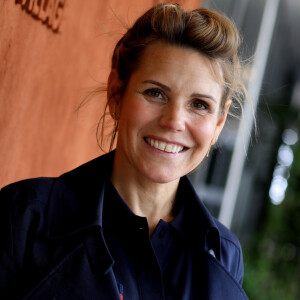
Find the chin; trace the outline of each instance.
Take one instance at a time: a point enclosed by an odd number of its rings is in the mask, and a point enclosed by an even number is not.
[[[185,175],[183,174],[175,174],[174,172],[170,172],[169,170],[166,172],[153,172],[145,174],[148,179],[155,183],[165,184],[181,179],[179,178]]]

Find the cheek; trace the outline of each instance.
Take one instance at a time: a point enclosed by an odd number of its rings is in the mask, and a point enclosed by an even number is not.
[[[148,107],[143,99],[141,99],[137,96],[138,97],[135,97],[124,99],[123,106],[121,109],[121,111],[119,123],[119,129],[128,130],[138,130],[148,123],[154,118],[154,114],[153,109],[152,111],[150,107]]]
[[[160,111],[159,106],[154,105],[145,100],[144,97],[138,94],[133,97],[127,101],[126,110],[130,110],[130,113],[136,117],[136,118],[145,119],[149,119],[155,117],[159,112]]]
[[[216,126],[216,122],[212,120],[205,119],[201,119],[194,122],[190,125],[190,131],[195,142],[200,146],[205,146],[210,144],[214,136],[214,134]]]

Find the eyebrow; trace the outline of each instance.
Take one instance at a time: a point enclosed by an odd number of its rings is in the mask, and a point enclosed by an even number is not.
[[[155,85],[157,85],[170,92],[171,90],[171,88],[159,82],[152,80],[146,80],[142,82],[145,83],[151,83]]]
[[[212,96],[206,94],[194,93],[190,96],[200,98],[207,98],[212,100],[213,102],[217,103],[216,99]]]
[[[166,90],[170,92],[171,90],[171,88],[159,82],[152,80],[146,80],[142,82],[145,83],[150,83],[161,87]],[[198,93],[194,93],[190,96],[193,97],[202,98],[206,98],[210,99],[214,102],[217,103],[216,99],[212,96],[205,94]]]

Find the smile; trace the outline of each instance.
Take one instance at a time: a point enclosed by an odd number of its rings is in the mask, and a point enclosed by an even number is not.
[[[184,150],[185,147],[179,145],[173,144],[168,143],[160,141],[150,138],[145,138],[145,140],[148,144],[157,149],[165,152],[172,153],[178,153]]]

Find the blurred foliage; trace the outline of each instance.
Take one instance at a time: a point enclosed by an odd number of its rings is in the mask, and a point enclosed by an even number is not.
[[[285,200],[277,207],[269,202],[264,218],[255,237],[252,247],[244,250],[245,271],[244,284],[244,288],[250,300],[291,300],[300,299],[300,141],[292,147],[294,154],[294,160],[288,182],[289,182]]]

